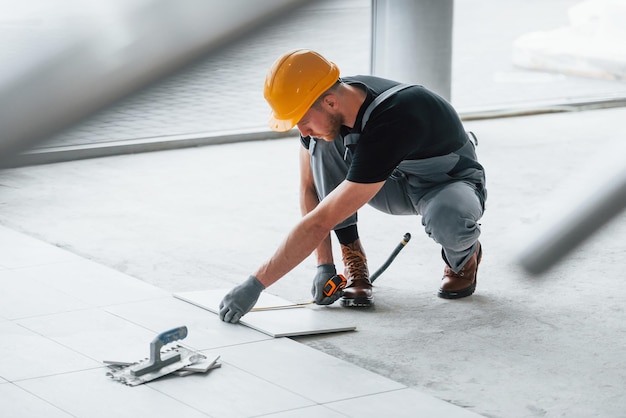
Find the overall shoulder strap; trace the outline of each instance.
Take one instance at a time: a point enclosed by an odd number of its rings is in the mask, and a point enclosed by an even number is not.
[[[388,98],[394,94],[411,86],[412,85],[406,84],[399,84],[383,92],[373,100],[371,104],[366,108],[362,121],[361,131],[363,130],[370,116],[374,109]]]
[[[412,86],[408,84],[399,84],[384,91],[374,99],[366,109],[362,118],[361,131],[365,128],[371,114],[378,105],[379,105],[394,94],[402,90]],[[344,159],[346,158],[348,150],[347,146],[356,144],[360,137],[360,133],[354,133],[344,136],[344,144],[346,147],[346,153]]]

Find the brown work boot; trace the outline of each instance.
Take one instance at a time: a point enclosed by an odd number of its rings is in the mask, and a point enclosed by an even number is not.
[[[456,299],[466,297],[472,295],[475,291],[477,280],[477,270],[482,257],[482,248],[480,242],[478,242],[476,251],[465,264],[460,271],[456,273],[446,264],[441,286],[438,293],[439,297],[447,299]]]
[[[344,275],[348,281],[341,300],[343,306],[352,307],[370,307],[373,303],[373,296],[372,285],[369,279],[369,272],[366,257],[360,243],[358,239],[351,244],[347,245],[341,245],[342,255],[344,266]]]

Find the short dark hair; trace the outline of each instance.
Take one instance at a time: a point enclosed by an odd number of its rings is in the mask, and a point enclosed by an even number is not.
[[[338,79],[335,83],[319,96],[312,105],[311,107],[315,107],[318,108],[320,107],[323,100],[327,95],[334,91],[343,83],[341,79]]]

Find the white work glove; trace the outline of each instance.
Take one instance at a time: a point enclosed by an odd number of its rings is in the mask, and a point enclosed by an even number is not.
[[[317,267],[317,272],[313,280],[311,291],[315,303],[319,305],[329,305],[333,303],[343,295],[343,291],[339,290],[334,294],[330,296],[324,295],[323,289],[328,280],[336,274],[336,270],[334,264],[322,264]]]
[[[252,275],[242,283],[234,288],[224,297],[219,306],[219,316],[222,321],[233,323],[237,323],[241,317],[250,311],[256,303],[261,293],[265,288],[258,280],[257,278]]]

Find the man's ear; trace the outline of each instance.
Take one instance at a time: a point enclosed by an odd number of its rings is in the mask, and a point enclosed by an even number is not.
[[[333,93],[328,93],[323,99],[324,104],[333,109],[337,109],[337,96]]]

